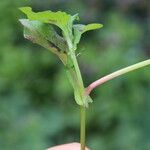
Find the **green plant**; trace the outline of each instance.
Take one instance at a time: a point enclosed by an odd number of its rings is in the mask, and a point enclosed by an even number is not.
[[[130,66],[125,68],[103,77],[89,85],[86,89],[84,85],[81,74],[78,64],[76,54],[77,46],[80,41],[82,34],[90,30],[94,30],[103,27],[103,26],[104,25],[95,23],[86,25],[80,24],[74,24],[74,20],[79,20],[78,14],[76,14],[72,16],[64,12],[59,12],[61,11],[56,12],[48,11],[34,13],[30,7],[23,7],[19,9],[27,15],[28,19],[20,19],[21,24],[24,26],[24,37],[33,42],[34,43],[38,44],[49,50],[58,56],[63,63],[65,67],[67,74],[69,80],[74,90],[74,95],[76,103],[80,106],[81,113],[80,114],[81,121],[80,128],[80,136],[81,150],[85,150],[85,130],[86,122],[85,124],[86,114],[86,110],[88,106],[92,101],[91,97],[89,95],[93,89],[102,84],[114,78],[126,73],[148,65],[150,65],[150,59]],[[61,29],[63,35],[59,35],[54,27],[55,26],[56,26]]]

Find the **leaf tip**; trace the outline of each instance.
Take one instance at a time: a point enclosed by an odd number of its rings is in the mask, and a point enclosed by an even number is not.
[[[19,21],[24,27],[26,23],[27,23],[28,19],[19,19]]]
[[[32,10],[32,8],[30,7],[19,7],[19,10],[26,14],[27,12],[31,12]]]
[[[99,24],[99,28],[102,28],[104,25],[103,24]]]

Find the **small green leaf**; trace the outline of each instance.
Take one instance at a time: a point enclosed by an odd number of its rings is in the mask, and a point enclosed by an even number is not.
[[[98,29],[103,27],[103,25],[101,24],[94,23],[86,25],[83,29],[83,33],[88,31]]]
[[[77,44],[80,42],[81,36],[82,34],[88,31],[98,29],[103,27],[103,25],[101,24],[94,23],[92,24],[85,25],[81,24],[78,24],[73,26],[74,30],[74,44],[73,42],[74,46],[74,50],[75,49],[77,48]]]
[[[67,55],[65,50],[67,49],[67,46],[65,42],[62,37],[59,36],[55,31],[52,26],[45,24],[39,21],[31,21],[27,19],[21,19],[19,20],[24,27],[24,37],[29,40],[40,45],[54,53],[62,60],[65,65],[66,63]]]

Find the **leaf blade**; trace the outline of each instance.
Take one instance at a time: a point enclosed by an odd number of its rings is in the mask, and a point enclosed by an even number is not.
[[[45,48],[56,54],[63,62],[65,64],[67,60],[67,55],[65,51],[67,47],[67,46],[64,40],[55,32],[51,26],[48,26],[39,21],[31,21],[27,19],[21,19],[19,20],[24,27],[24,37],[29,40],[36,44],[40,45]]]
[[[103,27],[103,25],[101,24],[95,23],[91,23],[93,24],[89,24],[84,27],[83,33],[88,31],[93,30],[99,29]]]

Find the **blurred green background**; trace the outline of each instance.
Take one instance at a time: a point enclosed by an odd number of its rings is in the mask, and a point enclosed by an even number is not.
[[[73,99],[73,92],[67,79],[63,66],[57,58],[51,53],[23,38],[23,29],[17,19],[25,17],[18,9],[18,7],[25,6],[32,6],[36,11],[40,11],[49,9],[54,11],[59,10],[65,11],[72,14],[79,13],[82,23],[86,23],[99,22],[104,24],[104,28],[87,33],[82,39],[78,53],[83,53],[78,58],[81,70],[84,80],[86,86],[93,81],[106,74],[131,64],[147,59],[150,55],[148,31],[148,12],[149,6],[147,0],[67,0],[31,0],[1,0],[0,3],[0,150],[43,150],[49,146],[76,141],[79,141],[79,108]],[[109,82],[93,91],[91,95],[94,101],[88,110],[87,125],[87,145],[93,150],[150,150],[150,72],[149,67],[146,67]]]

